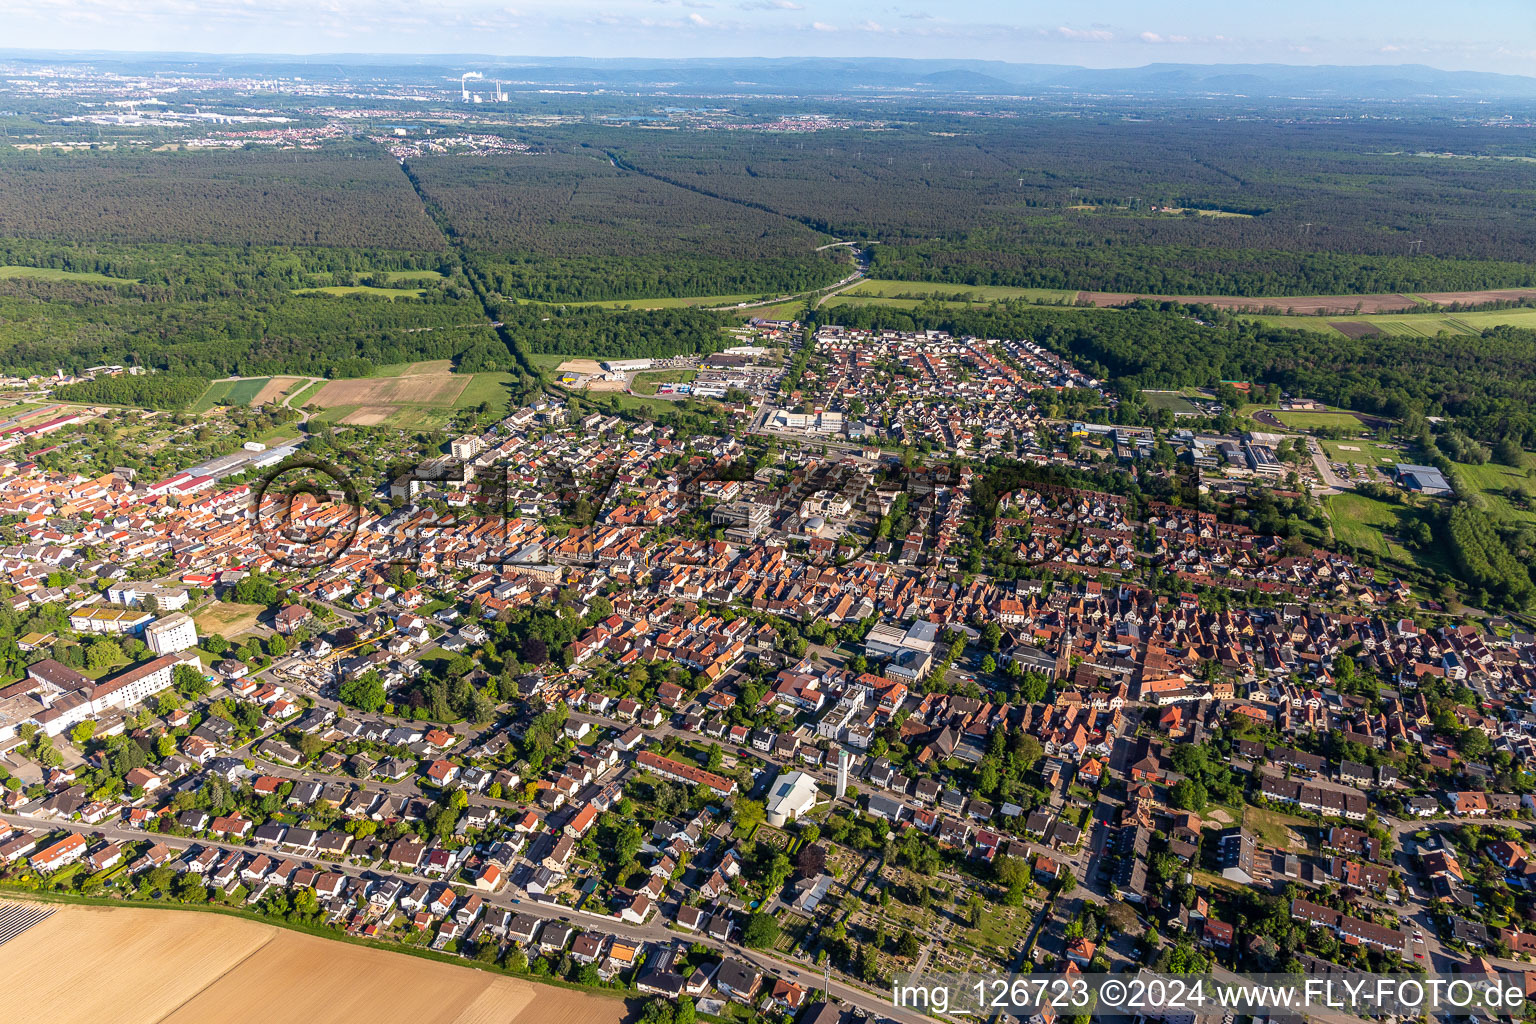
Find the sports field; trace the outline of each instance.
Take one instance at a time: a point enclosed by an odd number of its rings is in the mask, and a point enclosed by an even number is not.
[[[1402,462],[1414,462],[1404,451],[1363,439],[1347,441],[1324,440],[1320,442],[1332,462],[1380,468]]]
[[[1196,414],[1198,410],[1185,395],[1177,391],[1143,391],[1141,393],[1148,406],[1157,410],[1167,409],[1176,413]]]
[[[626,1012],[621,998],[552,987],[471,968],[296,932],[259,922],[209,913],[149,909],[65,906],[7,943],[0,959],[0,990],[5,992],[6,1020],[65,1024],[257,1024],[301,1020],[309,1024],[589,1024],[619,1024]]]
[[[1270,409],[1271,414],[1288,427],[1295,430],[1304,430],[1316,428],[1333,429],[1364,429],[1359,420],[1352,413],[1335,412],[1285,411]]]

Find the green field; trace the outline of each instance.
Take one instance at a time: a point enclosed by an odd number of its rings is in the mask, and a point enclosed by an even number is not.
[[[1426,564],[1425,559],[1409,551],[1394,539],[1389,539],[1387,535],[1396,536],[1402,528],[1402,515],[1406,511],[1405,507],[1352,493],[1329,496],[1325,503],[1336,536],[1360,550],[1373,552],[1380,557],[1392,559],[1400,562]]]
[[[226,396],[233,382],[213,382],[192,406],[190,411],[197,413],[206,412]]]
[[[253,378],[255,379],[214,381],[192,406],[190,411],[198,413],[206,412],[218,405],[248,405],[262,389],[270,378]]]
[[[1457,464],[1457,469],[1465,480],[1480,491],[1487,499],[1490,509],[1501,519],[1536,524],[1536,481],[1526,476],[1526,471],[1532,464],[1532,456],[1526,455],[1526,466],[1519,469],[1490,462],[1482,465]]]
[[[1349,464],[1360,466],[1380,467],[1397,463],[1415,461],[1404,452],[1372,441],[1361,439],[1350,441],[1340,441],[1324,440],[1320,442],[1332,462]],[[1359,449],[1354,451],[1344,450],[1348,448]]]
[[[402,297],[413,298],[421,298],[425,296],[425,290],[418,289],[381,288],[362,285],[351,286],[330,286],[294,289],[292,295],[323,294],[338,296],[361,294],[383,297],[392,300]]]
[[[299,409],[325,385],[325,380],[311,382],[292,394],[288,403],[291,408]]]
[[[92,272],[77,272],[58,269],[11,265],[0,266],[0,278],[21,278],[101,284],[136,284],[141,283],[136,279],[117,278]]]
[[[1433,337],[1443,332],[1455,335],[1473,335],[1491,327],[1507,325],[1536,329],[1536,309],[1528,308],[1455,313],[1410,313],[1343,315],[1255,315],[1250,318],[1272,326],[1314,331],[1343,335],[1330,322],[1364,323],[1374,326],[1386,334]]]
[[[440,272],[433,270],[401,270],[386,272],[386,276],[391,282],[414,281],[421,281],[434,282],[445,279]]]
[[[504,407],[508,401],[509,389],[516,379],[513,374],[497,372],[475,373],[469,383],[451,407],[456,410],[477,406],[483,402],[495,407]]]
[[[574,303],[569,304],[605,308],[661,309],[666,308],[729,306],[775,298],[773,294],[738,294],[690,297],[669,297],[611,300]]]
[[[531,353],[529,359],[537,369],[553,371],[564,362],[571,359],[583,357],[562,353]]]
[[[1365,428],[1356,417],[1349,413],[1331,412],[1283,411],[1274,409],[1267,410],[1288,427],[1295,430],[1305,430],[1316,428],[1335,429],[1339,428],[1364,430]]]
[[[1142,395],[1149,407],[1156,410],[1168,409],[1176,413],[1185,413],[1194,414],[1198,411],[1185,395],[1176,391],[1142,391]]]
[[[1071,290],[908,281],[887,279],[867,279],[837,296],[849,296],[920,299],[925,297],[938,296],[949,300],[958,295],[959,301],[992,302],[1007,299],[1018,299],[1030,302],[1057,302],[1074,300],[1077,293]]]

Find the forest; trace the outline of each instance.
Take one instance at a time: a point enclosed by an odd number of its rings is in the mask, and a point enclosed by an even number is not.
[[[823,133],[813,139],[746,133],[698,137],[615,131],[596,138],[620,163],[686,188],[783,214],[837,237],[873,240],[876,276],[964,283],[1193,294],[1294,295],[1365,291],[1447,290],[1531,284],[1536,250],[1536,202],[1519,161],[1451,158],[1446,153],[1500,152],[1503,144],[1497,130],[1431,123],[1322,123],[1158,118],[1139,121],[1084,115],[1073,117],[1020,117],[993,121],[931,118],[891,131]]]
[[[441,249],[442,240],[393,160],[376,147],[346,145],[304,152],[262,150],[161,152],[18,152],[0,148],[0,237],[188,243],[374,246],[408,250]]]
[[[828,240],[789,218],[700,194],[613,166],[600,152],[551,152],[513,158],[428,157],[409,161],[408,172],[426,200],[437,207],[450,235],[470,250],[501,258],[485,261],[491,289],[509,297],[549,301],[802,291],[834,282],[849,272],[836,256],[814,250]]]

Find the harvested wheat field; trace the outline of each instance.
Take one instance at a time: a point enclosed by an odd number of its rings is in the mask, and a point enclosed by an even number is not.
[[[52,1024],[153,1024],[279,1024],[300,1020],[308,1024],[407,1024],[619,1024],[627,1010],[621,999],[556,988],[412,956],[330,940],[224,915],[130,907],[106,908],[67,906],[8,942],[0,959],[0,991],[5,991],[6,1019],[48,1021]]]
[[[350,405],[452,405],[468,385],[473,375],[465,374],[434,373],[391,377],[351,379],[330,381],[310,399],[309,403],[321,408]]]
[[[266,403],[279,401],[285,395],[297,384],[305,379],[297,377],[271,377],[251,401],[251,406],[259,406]]]
[[[365,406],[348,414],[340,420],[344,424],[371,426],[376,426],[385,422],[396,410],[392,407]]]

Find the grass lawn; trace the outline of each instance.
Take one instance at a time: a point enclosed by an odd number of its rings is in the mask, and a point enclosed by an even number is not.
[[[386,298],[392,300],[403,297],[408,298],[421,298],[425,296],[425,290],[418,289],[381,288],[363,285],[352,286],[330,286],[294,289],[291,294],[299,295],[322,294],[337,296],[356,294],[362,294]]]
[[[1290,839],[1294,830],[1309,826],[1313,824],[1306,819],[1274,810],[1249,806],[1244,809],[1242,825],[1257,834],[1266,845],[1285,851],[1292,849]]]
[[[1315,412],[1268,410],[1289,428],[1297,430],[1305,430],[1313,428],[1338,429],[1365,429],[1359,420],[1350,413],[1334,412]]]
[[[92,272],[76,272],[53,268],[48,268],[12,265],[0,266],[0,278],[22,278],[102,284],[138,284],[140,280],[113,277]]]
[[[452,406],[455,410],[477,406],[483,402],[497,408],[504,408],[508,402],[510,386],[515,382],[514,374],[498,372],[475,373]]]
[[[413,281],[424,281],[433,282],[444,279],[442,274],[435,270],[401,270],[384,272],[390,282]]]
[[[215,602],[194,613],[194,621],[200,634],[216,633],[230,639],[252,628],[266,607],[261,605]]]
[[[1513,521],[1536,522],[1536,481],[1526,477],[1526,470],[1533,465],[1533,458],[1527,453],[1524,467],[1518,469],[1491,462],[1483,465],[1457,464],[1458,469],[1466,481],[1483,493],[1493,511],[1501,518]]]
[[[1436,547],[1426,551],[1410,551],[1394,538],[1400,534],[1407,507],[1384,502],[1355,493],[1345,493],[1327,497],[1325,504],[1335,535],[1359,549],[1407,566],[1415,565],[1434,572],[1451,572],[1451,567]]]
[[[533,365],[539,370],[554,370],[567,360],[586,357],[571,354],[555,353],[531,353],[529,358]]]
[[[1020,299],[1031,302],[1073,301],[1077,293],[1071,290],[908,281],[887,279],[867,279],[847,290],[841,295],[917,299],[929,296],[937,296],[950,300],[957,296],[963,301],[990,302],[1006,299]]]
[[[740,316],[745,319],[758,318],[769,320],[795,320],[802,314],[807,304],[801,300],[794,300],[770,306],[763,306],[733,311],[733,315]]]

